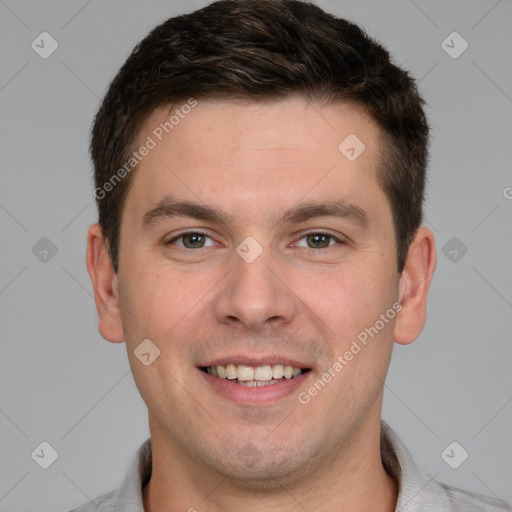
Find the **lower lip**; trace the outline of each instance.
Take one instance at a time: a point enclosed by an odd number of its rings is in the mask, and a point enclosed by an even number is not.
[[[215,392],[230,400],[242,405],[250,405],[257,406],[270,404],[290,395],[301,385],[311,372],[311,370],[294,378],[283,380],[275,384],[271,384],[263,386],[257,386],[249,387],[232,382],[228,379],[216,377],[198,369],[208,384],[213,388]]]

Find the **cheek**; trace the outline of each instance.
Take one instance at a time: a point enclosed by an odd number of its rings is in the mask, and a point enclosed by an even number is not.
[[[315,276],[311,281],[315,284],[303,288],[304,302],[336,333],[349,333],[366,325],[370,319],[379,314],[379,310],[385,302],[389,293],[380,281],[378,276],[368,268],[346,268],[340,267],[337,271]]]
[[[191,329],[187,321],[194,316],[194,305],[201,296],[199,291],[187,285],[187,280],[175,273],[153,266],[150,271],[136,272],[136,268],[148,268],[148,266],[132,267],[131,274],[120,281],[120,298],[122,322],[125,329],[127,351],[133,376],[138,390],[150,410],[157,410],[161,403],[167,403],[171,394],[174,406],[178,400],[182,400],[180,407],[187,408],[187,400],[180,396],[180,388],[175,382],[185,382],[187,376],[183,362],[187,357],[187,337],[182,335],[184,329]],[[155,345],[149,345],[150,359],[159,354],[150,364],[146,365],[137,356],[137,348],[147,338]]]
[[[204,293],[209,288],[207,279],[201,280],[201,289],[197,285],[197,279],[183,272],[171,269],[166,265],[160,265],[138,264],[131,267],[130,275],[122,281],[126,284],[121,297],[123,317],[130,323],[135,322],[139,333],[143,331],[160,338],[164,335],[182,318],[193,309]],[[147,269],[138,273],[137,269]]]

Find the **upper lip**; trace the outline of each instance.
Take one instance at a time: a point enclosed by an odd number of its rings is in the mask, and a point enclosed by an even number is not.
[[[200,364],[199,367],[209,367],[221,365],[225,366],[229,364],[242,365],[257,367],[268,365],[277,365],[290,366],[303,369],[308,369],[312,366],[307,364],[296,359],[292,359],[286,356],[274,355],[252,357],[245,355],[233,355],[231,356],[224,356],[210,361],[204,364]]]

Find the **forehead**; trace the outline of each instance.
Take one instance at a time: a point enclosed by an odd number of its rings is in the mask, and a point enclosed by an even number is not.
[[[257,150],[262,149],[276,150],[270,153],[273,160],[281,153],[285,159],[292,152],[300,151],[305,155],[308,150],[325,149],[329,155],[338,156],[339,142],[348,135],[353,134],[364,140],[369,150],[364,156],[372,158],[379,134],[376,124],[363,108],[352,103],[341,103],[330,105],[308,102],[300,98],[290,98],[280,100],[266,101],[235,100],[231,101],[210,99],[194,101],[197,106],[190,108],[190,100],[179,102],[170,107],[158,107],[149,117],[139,135],[139,143],[149,134],[159,142],[174,141],[176,155],[186,154],[189,159],[200,158],[205,150],[212,156],[217,154],[224,158],[229,151],[233,154],[251,151],[261,159],[267,152]]]
[[[325,105],[290,99],[268,102],[198,100],[193,108],[184,108],[190,101],[159,108],[150,115],[140,132],[135,147],[142,147],[151,139],[153,147],[141,161],[133,177],[133,183],[127,200],[148,204],[157,202],[167,193],[198,201],[209,199],[207,203],[223,202],[225,211],[229,209],[241,215],[248,213],[243,206],[294,204],[302,197],[313,200],[322,197],[333,200],[344,196],[369,198],[379,192],[376,175],[380,157],[380,132],[372,118],[362,109],[352,104]]]

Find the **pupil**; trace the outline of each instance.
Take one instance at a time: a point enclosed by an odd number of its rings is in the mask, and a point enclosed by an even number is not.
[[[316,247],[320,247],[320,246],[324,247],[326,246],[325,241],[326,240],[328,239],[328,235],[316,234],[314,235],[310,235],[310,240],[313,240],[313,245]],[[324,243],[323,244],[321,240],[322,238],[324,239]],[[320,244],[316,243],[319,242],[320,242]]]
[[[193,246],[197,246],[196,244],[201,242],[201,240],[203,237],[203,235],[196,233],[192,233],[190,234],[186,234],[184,238],[185,245],[188,246],[187,241]]]

